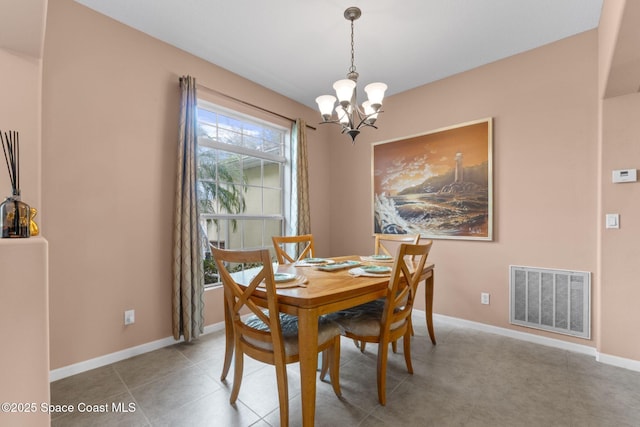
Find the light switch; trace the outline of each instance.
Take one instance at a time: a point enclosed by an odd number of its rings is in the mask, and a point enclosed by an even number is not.
[[[618,229],[619,227],[619,214],[606,214],[606,228],[611,229]]]

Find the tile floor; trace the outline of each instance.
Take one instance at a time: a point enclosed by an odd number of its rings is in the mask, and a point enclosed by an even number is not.
[[[377,346],[368,344],[365,354],[360,353],[350,340],[343,339],[340,378],[343,398],[336,397],[329,383],[318,382],[316,412],[317,426],[571,426],[640,426],[640,373],[597,363],[592,357],[459,327],[436,321],[437,346],[431,346],[423,321],[416,320],[412,345],[413,375],[407,374],[402,354],[389,355],[387,405],[383,407],[377,401],[375,369]],[[223,332],[217,332],[203,337],[193,344],[181,343],[51,383],[51,404],[88,404],[136,408],[130,412],[53,414],[52,426],[279,426],[278,404],[274,368],[247,358],[239,399],[235,406],[229,404],[232,374],[225,383],[219,380],[224,349]],[[290,426],[301,426],[298,365],[289,365]]]

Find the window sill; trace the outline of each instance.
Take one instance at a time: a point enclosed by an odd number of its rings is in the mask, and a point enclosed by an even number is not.
[[[208,291],[217,289],[222,288],[222,284],[220,283],[216,283],[218,284],[205,284],[204,289],[205,292]]]

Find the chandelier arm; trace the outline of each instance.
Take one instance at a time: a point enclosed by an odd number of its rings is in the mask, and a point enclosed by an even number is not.
[[[372,127],[376,129],[378,129],[378,128],[375,124],[366,122],[367,118],[365,118],[361,120],[361,121],[355,129],[359,129],[364,126],[365,127]]]
[[[346,133],[350,134],[354,131],[358,131],[362,127],[371,127],[378,130],[378,126],[372,123],[367,122],[368,119],[378,113],[384,112],[381,110],[376,113],[365,115],[361,115],[359,114],[358,118],[359,122],[357,126],[354,125],[353,117],[349,117],[349,124],[347,125],[343,123],[338,119],[320,122],[319,124],[336,124],[341,126],[341,133]]]
[[[372,128],[378,129],[377,125],[371,124],[366,122],[366,120],[370,115],[369,115],[359,122],[358,126],[356,127],[351,127],[344,125],[338,120],[333,120],[320,122],[318,123],[319,125],[328,124],[334,124],[341,125],[343,133],[349,131],[350,129],[354,129],[356,130],[363,126],[370,127],[374,127]]]

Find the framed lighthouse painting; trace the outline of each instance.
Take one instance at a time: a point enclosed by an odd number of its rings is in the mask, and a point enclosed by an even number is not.
[[[435,239],[493,240],[492,161],[492,119],[488,118],[435,130],[427,133],[374,144],[372,149],[373,213],[374,233],[397,234],[420,234],[422,238]]]

